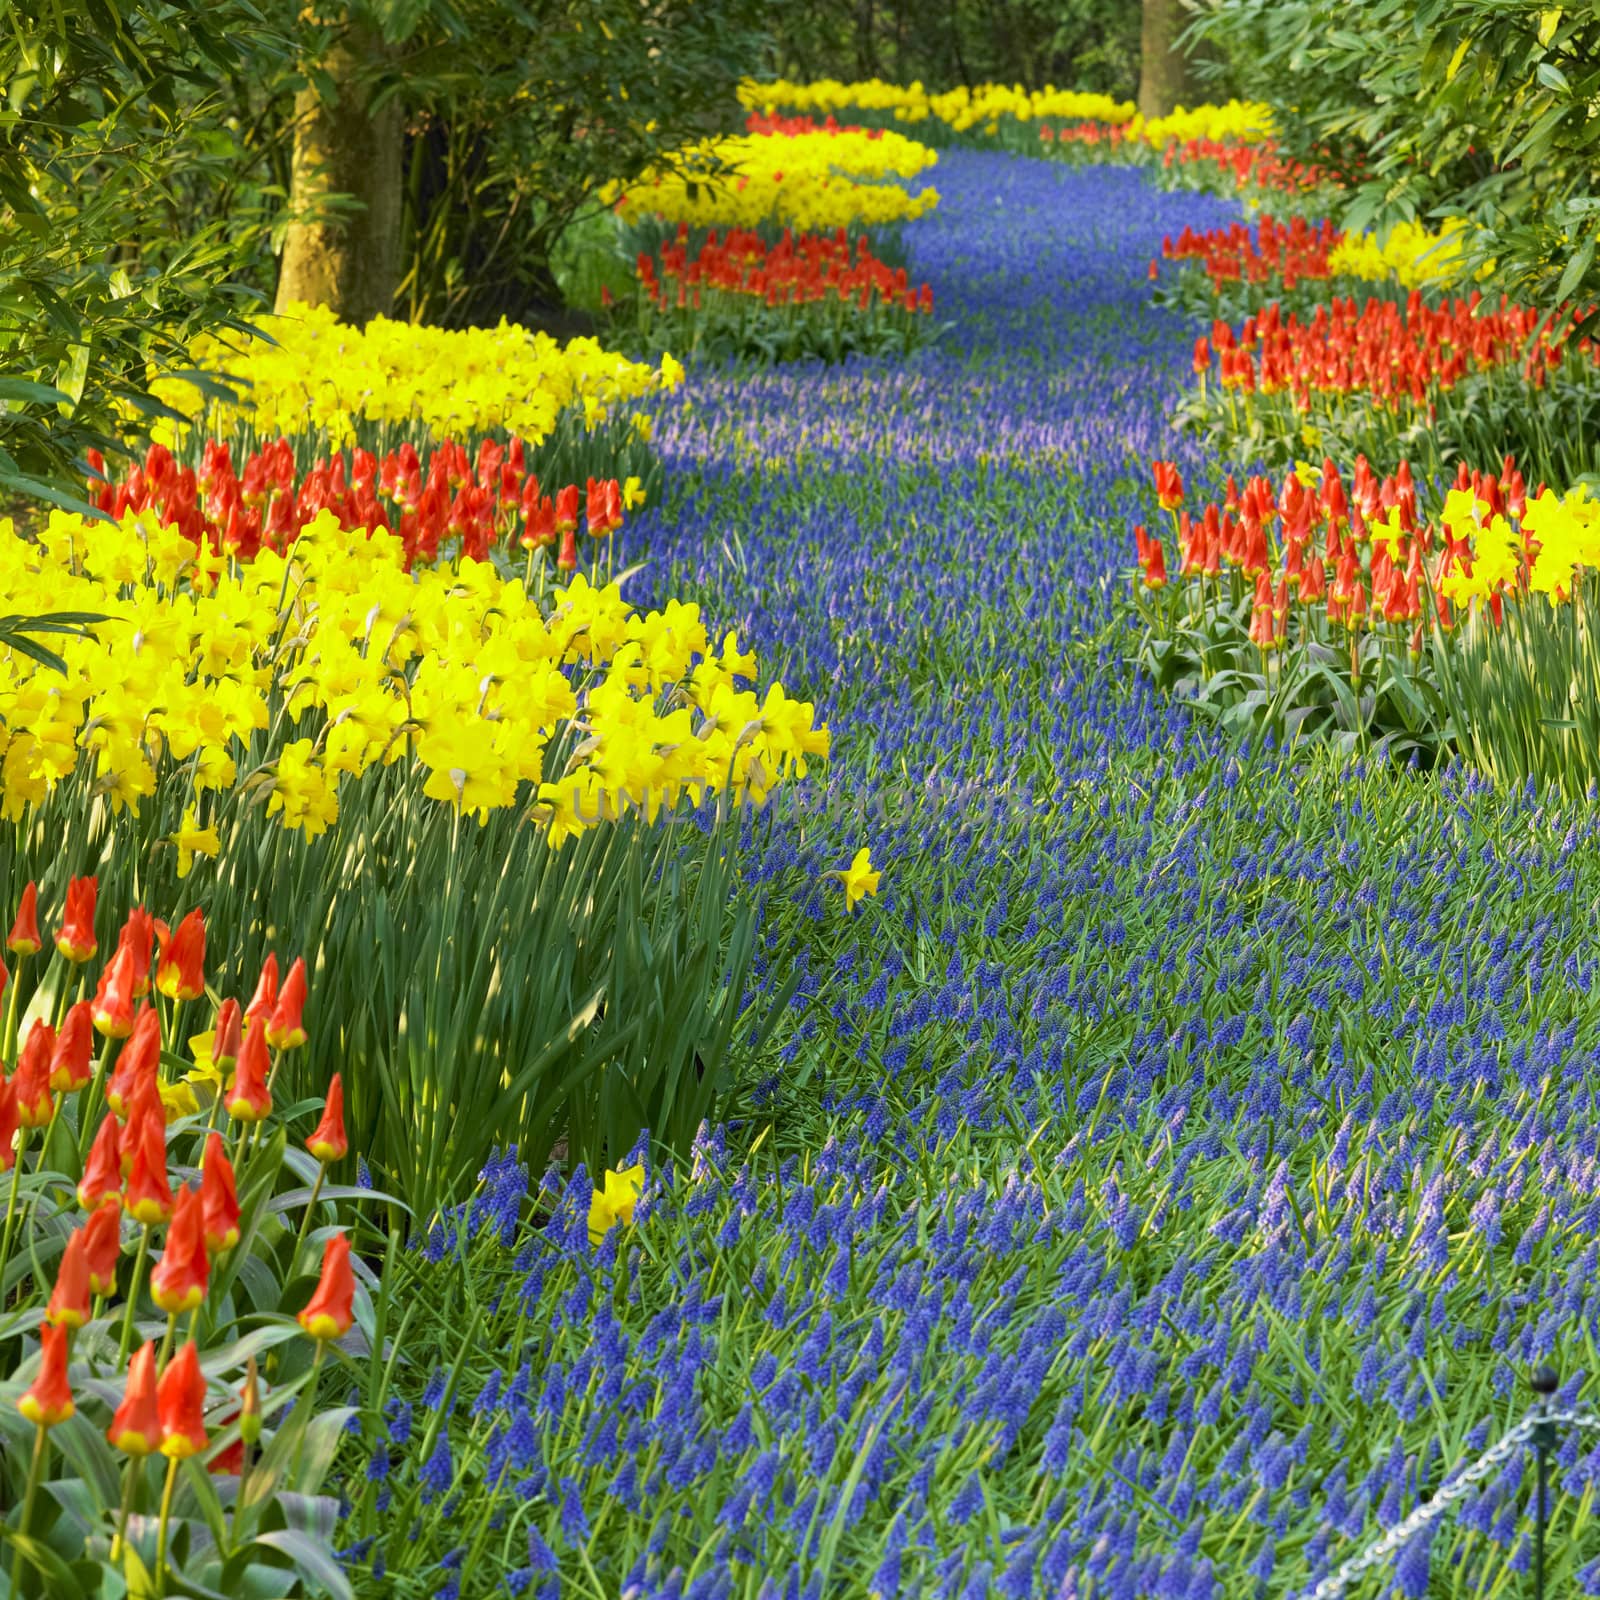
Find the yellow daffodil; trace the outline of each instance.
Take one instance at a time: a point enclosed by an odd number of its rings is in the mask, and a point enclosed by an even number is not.
[[[354,444],[365,427],[405,421],[441,437],[505,428],[533,445],[548,437],[567,408],[575,408],[596,426],[616,407],[677,383],[683,368],[667,357],[659,368],[626,360],[587,337],[561,345],[548,335],[504,322],[493,328],[450,330],[375,318],[360,329],[341,323],[328,309],[297,305],[262,321],[272,340],[203,334],[189,347],[192,362],[238,393],[235,404],[211,400],[203,416],[213,434],[246,422],[261,436],[321,430],[337,447]],[[180,555],[190,561],[195,588],[205,592],[225,568],[222,558],[162,539],[136,556],[175,580]],[[196,413],[198,396],[185,379],[153,376],[152,393],[185,417]],[[190,430],[164,420],[154,430],[164,444],[178,443]],[[51,538],[68,536],[62,524]]]
[[[170,838],[178,853],[177,877],[183,879],[190,871],[196,854],[214,858],[222,847],[216,827],[199,827],[196,808],[192,806],[185,811],[181,827]]]
[[[631,188],[608,187],[603,198],[616,204],[625,219],[653,215],[692,226],[753,227],[769,221],[811,232],[856,224],[875,227],[923,215],[939,203],[936,189],[926,188],[915,194],[887,179],[910,180],[937,161],[936,151],[895,132],[838,131],[805,132],[777,138],[755,134],[711,138],[682,152],[672,168],[647,172]],[[668,382],[668,359],[662,359],[662,386],[673,387],[682,369]]]
[[[183,1117],[195,1115],[199,1109],[198,1099],[187,1081],[169,1084],[164,1082],[158,1084],[165,1122],[169,1124]]]
[[[225,1084],[226,1072],[216,1065],[214,1058],[215,1030],[209,1030],[203,1033],[191,1036],[188,1041],[192,1064],[190,1069],[184,1074],[186,1082],[207,1084],[220,1093]]]
[[[843,884],[847,911],[852,911],[861,899],[877,894],[881,872],[872,866],[869,848],[863,847],[857,851],[848,868],[829,872],[826,876],[838,879]]]
[[[610,1229],[618,1223],[631,1224],[636,1203],[643,1190],[645,1175],[643,1165],[636,1165],[628,1169],[608,1171],[604,1174],[603,1188],[594,1192],[589,1209],[588,1226],[591,1245],[598,1245]]]

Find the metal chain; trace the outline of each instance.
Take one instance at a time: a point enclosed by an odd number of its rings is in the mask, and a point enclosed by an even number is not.
[[[1591,1409],[1555,1411],[1536,1406],[1525,1418],[1473,1462],[1441,1486],[1433,1498],[1416,1508],[1410,1515],[1321,1580],[1313,1588],[1301,1592],[1299,1600],[1337,1600],[1354,1581],[1384,1563],[1415,1536],[1444,1515],[1531,1439],[1540,1424],[1600,1431],[1600,1414]]]
[[[1554,1426],[1568,1426],[1584,1429],[1600,1431],[1600,1413],[1591,1408],[1584,1408],[1580,1410],[1554,1411],[1549,1412],[1541,1419]]]

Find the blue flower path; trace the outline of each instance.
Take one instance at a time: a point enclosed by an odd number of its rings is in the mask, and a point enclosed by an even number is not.
[[[764,897],[765,983],[799,960],[807,980],[721,1130],[665,1181],[621,1249],[639,1249],[619,1310],[591,1311],[587,1291],[549,1313],[551,1365],[523,1401],[570,1442],[553,1542],[607,1521],[604,1580],[627,1596],[1158,1596],[1168,1600],[1289,1592],[1394,1521],[1521,1410],[1515,1369],[1564,1349],[1572,1393],[1600,1335],[1600,1107],[1596,1103],[1595,816],[1489,793],[1463,772],[1431,777],[1235,750],[1138,683],[1114,600],[1131,562],[1131,524],[1152,515],[1148,460],[1174,454],[1191,482],[1218,473],[1166,430],[1195,330],[1150,306],[1146,267],[1164,233],[1230,216],[1220,201],[1157,192],[1135,173],[955,151],[939,162],[940,208],[907,231],[914,276],[930,278],[950,335],[908,363],[698,375],[685,410],[662,423],[670,496],[632,531],[640,597],[685,593],[821,706],[837,740],[811,809],[787,809],[754,830],[747,867]],[[1476,1592],[1519,1556],[1519,1464],[1468,1501],[1461,1533],[1406,1554],[1403,1593],[1460,1559],[1451,1592]],[[826,874],[866,843],[884,872],[881,894],[848,919]],[[1556,1476],[1574,1494],[1600,1473],[1573,1445]],[[621,1271],[610,1235],[597,1271]]]

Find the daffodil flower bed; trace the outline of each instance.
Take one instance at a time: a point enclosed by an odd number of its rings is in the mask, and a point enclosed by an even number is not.
[[[770,113],[778,109],[810,113],[889,113],[895,120],[916,124],[933,118],[960,132],[1003,115],[1033,121],[1045,117],[1125,123],[1136,117],[1135,105],[1103,94],[1046,88],[1034,92],[992,83],[930,94],[919,81],[903,87],[875,79],[849,83],[825,79],[808,82],[747,80],[739,89],[740,102],[748,109]]]
[[[504,321],[492,329],[447,330],[375,318],[361,330],[342,323],[325,308],[298,307],[262,321],[259,339],[201,335],[189,351],[195,368],[209,380],[203,392],[184,376],[163,377],[152,386],[157,398],[193,420],[189,428],[162,421],[152,431],[157,440],[181,451],[212,436],[245,444],[282,435],[315,439],[323,449],[365,448],[383,450],[404,440],[475,439],[488,433],[516,435],[532,448],[552,438],[567,417],[586,434],[601,432],[614,450],[633,432],[649,439],[650,415],[641,405],[680,382],[683,368],[667,354],[653,367],[606,350],[593,338],[575,339],[563,346],[549,336]]]
[[[831,231],[840,227],[875,227],[921,216],[938,204],[938,190],[928,186],[914,194],[901,186],[936,164],[936,151],[894,132],[843,129],[786,134],[750,134],[708,140],[686,152],[678,169],[646,176],[625,190],[607,191],[624,222],[650,216],[693,226],[753,228],[766,223],[802,231]]]
[[[638,615],[613,584],[595,588],[581,573],[548,604],[485,561],[408,572],[401,539],[381,531],[353,536],[327,511],[304,529],[287,557],[265,548],[248,564],[194,545],[180,530],[134,514],[109,527],[55,511],[34,545],[0,521],[0,580],[16,610],[44,586],[69,609],[109,617],[96,638],[66,642],[64,678],[15,653],[0,663],[0,713],[8,732],[0,775],[5,816],[19,819],[28,805],[104,803],[136,813],[154,795],[188,850],[219,850],[216,821],[233,826],[258,805],[281,825],[317,835],[337,817],[339,786],[377,768],[413,765],[425,794],[482,822],[490,811],[536,800],[553,846],[631,808],[649,816],[722,794],[757,802],[828,747],[811,709],[772,684],[764,698],[735,684],[758,670],[732,634],[714,649],[695,605]]]
[[[1047,121],[1119,130],[1120,137],[1102,142],[1115,159],[1132,159],[1138,151],[1161,151],[1171,144],[1202,140],[1254,145],[1273,137],[1271,108],[1259,102],[1237,101],[1177,108],[1168,116],[1146,119],[1132,103],[1098,93],[1063,90],[1047,85],[1038,90],[988,83],[931,94],[919,81],[904,87],[873,80],[849,83],[826,79],[808,83],[747,80],[740,88],[740,102],[748,109],[769,116],[782,112],[845,114],[878,122],[915,125],[924,137],[989,142],[1037,153],[1044,142],[1045,153],[1077,151],[1102,141],[1042,141],[1027,131],[1035,124]]]

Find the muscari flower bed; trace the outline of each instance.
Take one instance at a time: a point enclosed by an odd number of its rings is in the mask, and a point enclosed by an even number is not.
[[[657,433],[672,489],[618,537],[652,553],[646,584],[709,604],[788,679],[816,686],[836,757],[804,806],[774,809],[746,860],[763,901],[763,984],[800,963],[804,985],[725,1125],[674,1166],[649,1165],[631,1219],[592,1242],[589,1190],[492,1162],[478,1198],[416,1254],[415,1285],[431,1304],[481,1307],[471,1339],[440,1317],[437,1353],[396,1390],[390,1432],[355,1476],[357,1587],[426,1580],[449,1594],[797,1595],[1213,1595],[1288,1592],[1399,1518],[1522,1410],[1518,1369],[1559,1358],[1569,1397],[1592,1364],[1597,1207],[1592,815],[1548,796],[1322,753],[1238,747],[1154,692],[1136,671],[1120,593],[1154,455],[1219,491],[1224,467],[1167,429],[1197,328],[1148,304],[1151,241],[1235,215],[1222,201],[1154,192],[1135,174],[952,151],[940,161],[941,208],[906,228],[908,252],[958,331],[909,361],[700,375]],[[1408,1551],[1393,1576],[1399,1594],[1500,1592],[1526,1562],[1526,1480],[1515,1463],[1476,1492],[1457,1528]],[[1553,1543],[1561,1582],[1582,1569],[1594,1460],[1575,1439],[1559,1454]],[[825,877],[868,842],[882,889],[846,921]]]

